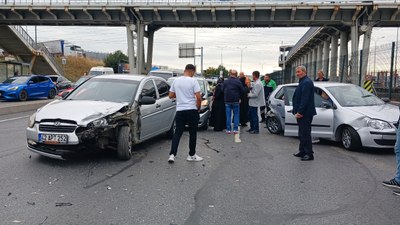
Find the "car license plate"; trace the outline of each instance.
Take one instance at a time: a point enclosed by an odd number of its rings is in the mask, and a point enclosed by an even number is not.
[[[68,143],[68,135],[62,134],[39,134],[39,139],[38,137],[39,142],[49,144],[64,144]]]

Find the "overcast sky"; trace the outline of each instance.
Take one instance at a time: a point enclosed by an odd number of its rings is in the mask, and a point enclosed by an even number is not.
[[[289,45],[294,45],[304,35],[308,28],[196,28],[196,47],[204,47],[204,69],[210,67],[216,67],[221,64],[221,51],[222,53],[222,63],[226,68],[240,70],[241,52],[243,48],[242,66],[244,73],[249,74],[255,70],[259,70],[262,74],[270,72],[280,69],[278,66],[279,48],[280,44]],[[111,53],[118,50],[127,53],[127,39],[126,28],[122,27],[67,27],[37,26],[37,42],[62,39],[69,43],[81,46],[84,50]],[[175,68],[183,68],[185,64],[194,62],[193,58],[181,59],[178,56],[178,47],[179,43],[193,43],[195,38],[194,32],[194,28],[163,28],[155,33],[153,65],[164,65]],[[373,30],[371,45],[377,40],[377,45],[388,43],[396,40],[396,34],[397,28],[378,28]],[[34,38],[35,34],[34,27],[26,27],[30,35]],[[196,64],[200,70],[200,57],[196,57]],[[200,55],[200,49],[196,53]]]

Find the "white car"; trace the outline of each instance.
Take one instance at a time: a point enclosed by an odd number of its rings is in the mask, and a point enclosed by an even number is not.
[[[399,118],[399,107],[387,103],[358,86],[350,84],[327,82],[314,82],[315,90],[314,98],[317,114],[313,119],[312,124],[312,136],[331,140],[341,142],[346,149],[357,150],[363,147],[382,148],[393,148],[396,140],[397,122]],[[271,133],[278,134],[284,132],[284,136],[298,136],[298,127],[297,122],[292,112],[292,100],[294,92],[298,84],[287,84],[278,86],[276,90],[272,92],[268,101],[271,109],[267,114],[267,128]]]
[[[167,133],[169,137],[173,137],[174,127],[174,121],[176,108],[175,101],[168,98],[169,86],[164,79],[150,76],[134,75],[101,75],[92,78],[82,84],[61,100],[54,101],[37,110],[30,118],[29,124],[26,130],[27,136],[27,146],[28,150],[53,158],[64,159],[71,153],[79,153],[84,150],[105,149],[116,149],[118,158],[125,160],[131,159],[133,145],[144,141],[161,134]]]

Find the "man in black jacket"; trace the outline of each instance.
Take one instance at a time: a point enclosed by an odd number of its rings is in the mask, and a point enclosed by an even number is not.
[[[314,100],[314,85],[312,80],[307,76],[306,72],[306,68],[303,66],[298,66],[296,69],[296,75],[299,79],[299,84],[296,89],[293,96],[293,110],[292,112],[297,120],[298,126],[298,133],[300,141],[299,152],[293,155],[302,159],[300,160],[305,161],[314,160],[311,137],[311,125],[314,115],[316,115],[316,112]]]
[[[238,133],[239,115],[239,107],[240,99],[244,93],[244,88],[241,83],[237,77],[238,73],[235,69],[230,72],[230,77],[226,80],[224,81],[223,86],[224,97],[226,112],[226,133],[229,134],[233,131],[231,126],[232,120],[232,112],[233,110],[234,122],[233,133]]]

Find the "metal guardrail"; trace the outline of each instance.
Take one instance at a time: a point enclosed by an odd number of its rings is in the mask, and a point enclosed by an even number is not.
[[[212,4],[236,4],[236,3],[253,5],[251,4],[272,4],[276,5],[285,4],[325,4],[362,3],[366,3],[361,0],[334,1],[308,0],[300,2],[296,0],[284,0],[280,1],[276,0],[0,0],[0,5],[44,5],[42,4],[51,5],[121,5],[144,4],[148,5],[155,4],[164,4],[168,5],[175,4],[177,5],[182,4],[191,4],[195,5]],[[374,2],[383,2],[392,3],[397,1],[395,0],[390,1],[388,0],[376,0]]]
[[[48,50],[46,46],[42,43],[36,43],[33,39],[22,26],[10,26],[14,31],[21,39],[26,41],[34,50],[42,52],[44,57],[49,61],[50,61],[50,65],[57,73],[62,74],[63,74],[63,70],[58,64],[53,56]]]

